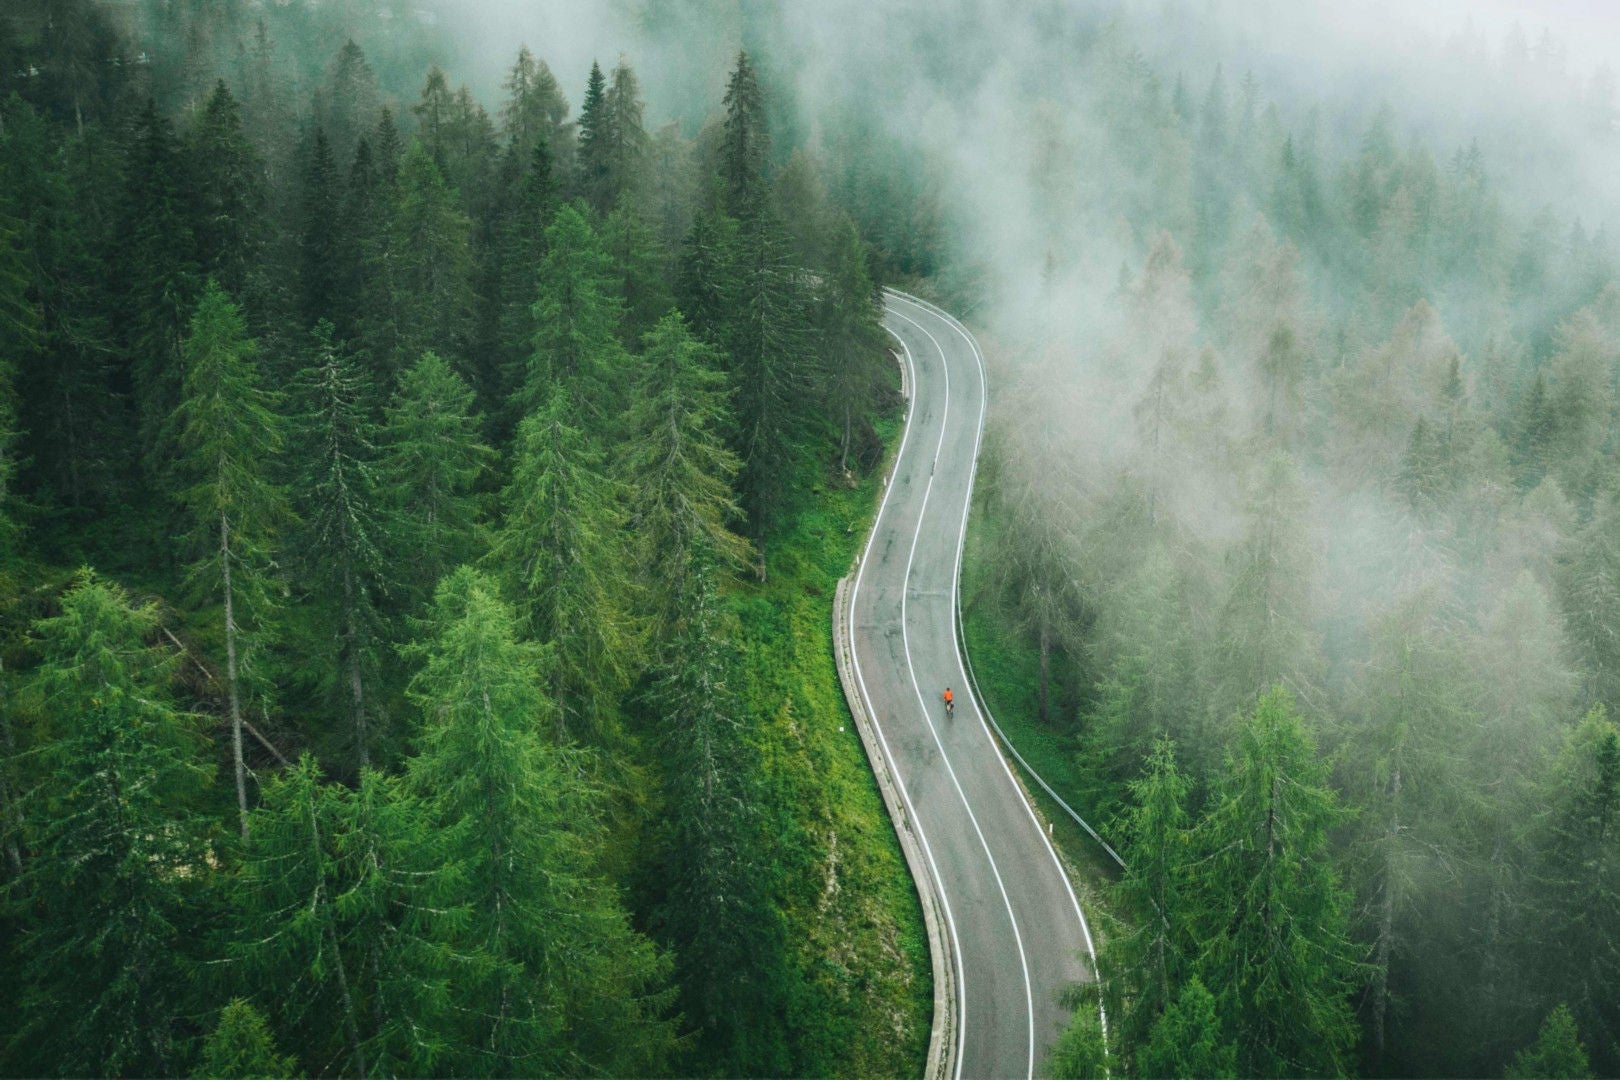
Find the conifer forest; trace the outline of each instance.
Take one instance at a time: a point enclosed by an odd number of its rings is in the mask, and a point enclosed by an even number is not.
[[[901,287],[957,314],[982,341],[990,396],[959,585],[965,646],[1011,739],[1111,846],[1057,837],[1096,936],[1095,981],[1073,986],[1041,1071],[1052,1077],[1617,1076],[1620,1061],[1620,16],[1523,0],[1414,6],[1202,0],[0,0],[0,1025],[0,1076],[919,1076],[937,1003],[923,908],[833,666],[832,599],[872,525],[908,411],[882,290]]]

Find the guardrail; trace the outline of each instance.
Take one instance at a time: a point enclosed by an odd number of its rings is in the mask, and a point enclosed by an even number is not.
[[[934,993],[932,1025],[924,1080],[947,1080],[954,1075],[957,1015],[954,975],[956,968],[950,935],[945,932],[945,911],[895,778],[893,766],[885,754],[853,675],[852,648],[847,611],[850,577],[840,578],[835,591],[833,622],[836,666],[844,693],[915,884],[923,912],[930,953]]]

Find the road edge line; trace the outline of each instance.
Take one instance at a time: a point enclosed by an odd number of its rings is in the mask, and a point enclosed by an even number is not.
[[[931,961],[934,996],[929,1048],[925,1062],[924,1080],[946,1080],[954,1076],[957,1054],[957,1018],[956,956],[951,936],[943,931],[951,918],[913,825],[907,803],[855,677],[849,603],[855,577],[866,560],[901,452],[897,450],[880,484],[884,493],[866,540],[851,569],[836,585],[833,609],[833,636],[835,663],[841,687],[908,866],[922,908]],[[902,374],[902,391],[907,401],[906,428],[910,427],[912,394],[906,392],[910,379],[901,351],[893,350]]]

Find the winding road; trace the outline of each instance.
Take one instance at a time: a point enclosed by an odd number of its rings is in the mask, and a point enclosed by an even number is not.
[[[990,733],[963,671],[956,636],[957,581],[987,397],[982,356],[967,329],[936,307],[890,291],[884,324],[899,343],[911,399],[903,440],[874,528],[841,611],[851,677],[845,680],[853,710],[863,718],[879,772],[913,867],[933,924],[931,936],[947,956],[952,993],[936,993],[936,1006],[954,1014],[936,1018],[931,1066],[952,1077],[1030,1077],[1038,1074],[1047,1051],[1068,1019],[1058,996],[1067,985],[1092,978],[1090,931],[1048,837]],[[946,716],[940,696],[947,684],[955,690],[955,716]]]

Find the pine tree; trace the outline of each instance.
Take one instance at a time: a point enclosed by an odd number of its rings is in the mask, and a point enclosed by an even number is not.
[[[598,203],[594,204],[599,213],[605,215],[631,200],[644,179],[648,150],[648,137],[644,127],[642,102],[638,80],[629,65],[621,60],[614,69],[611,81],[602,98],[606,144],[603,155],[605,167]]]
[[[344,187],[342,204],[334,218],[337,238],[332,254],[334,262],[329,272],[331,293],[325,303],[339,340],[359,344],[366,321],[365,299],[380,292],[372,283],[372,275],[382,263],[384,232],[384,190],[369,139],[362,135],[357,144]]]
[[[261,285],[259,260],[265,231],[263,167],[243,130],[239,106],[223,81],[218,82],[188,136],[192,221],[201,271],[216,278],[227,292],[242,297],[256,294]]]
[[[1610,1073],[1620,1061],[1620,1015],[1611,988],[1620,971],[1614,944],[1620,931],[1620,731],[1599,705],[1569,734],[1561,758],[1547,778],[1543,802],[1548,808],[1541,826],[1529,924],[1535,947],[1526,949],[1526,966],[1535,976],[1545,1000],[1564,1000],[1559,1008],[1579,1022],[1589,1040],[1600,1072]]]
[[[668,260],[649,224],[633,201],[627,198],[620,201],[603,222],[600,235],[606,253],[612,261],[617,282],[617,293],[624,300],[622,337],[626,341],[636,341],[653,328],[657,322],[674,308],[674,301],[667,282]]]
[[[410,107],[418,122],[418,138],[433,163],[441,175],[448,175],[452,137],[451,132],[452,124],[453,96],[444,72],[435,64],[427,75],[417,104]]]
[[[1197,977],[1193,976],[1153,1028],[1149,1039],[1136,1055],[1136,1075],[1147,1077],[1177,1077],[1230,1078],[1237,1077],[1235,1048],[1223,1040],[1214,997]]]
[[[613,118],[609,113],[606,100],[606,81],[598,63],[593,60],[578,121],[577,174],[574,189],[597,213],[604,213],[608,202],[613,137],[612,126]]]
[[[1584,691],[1589,700],[1620,710],[1620,499],[1605,495],[1594,502],[1589,522],[1568,542],[1559,560],[1556,579],[1569,642],[1584,677]]]
[[[277,1053],[274,1038],[262,1015],[245,999],[235,998],[222,1009],[216,1026],[203,1045],[201,1062],[197,1075],[204,1078],[289,1078],[299,1076],[293,1058]]]
[[[325,85],[320,96],[317,123],[328,135],[333,156],[338,161],[348,160],[353,154],[360,140],[364,138],[380,103],[377,79],[363,51],[351,37],[339,50],[329,66]]]
[[[1314,568],[1304,532],[1306,497],[1295,461],[1281,453],[1272,455],[1257,471],[1245,512],[1245,531],[1221,619],[1219,654],[1215,670],[1223,684],[1218,707],[1229,712],[1246,710],[1272,684],[1309,685],[1316,668],[1316,651],[1310,628]]]
[[[738,294],[739,253],[737,221],[722,213],[699,213],[682,242],[676,278],[676,299],[679,310],[685,315],[696,334],[710,344],[724,347],[727,320],[731,313],[732,298]]]
[[[535,314],[537,272],[547,251],[546,234],[557,208],[557,187],[550,141],[542,137],[533,143],[526,170],[508,183],[508,202],[495,221],[494,256],[498,278],[494,291],[497,306],[492,380],[485,388],[489,410],[504,417],[517,408],[513,399],[526,380],[537,328]],[[508,173],[517,173],[516,147],[508,152],[513,164]],[[507,433],[515,424],[515,419],[501,426]]]
[[[410,690],[425,715],[419,754],[407,764],[406,788],[423,802],[437,828],[443,865],[454,866],[460,887],[453,898],[469,913],[456,938],[458,951],[477,959],[457,974],[456,996],[463,1027],[441,1071],[537,1074],[586,1071],[625,1074],[660,1072],[673,1044],[673,1025],[664,1018],[668,961],[632,928],[616,894],[594,871],[595,798],[581,782],[570,753],[547,743],[540,733],[555,708],[540,686],[547,660],[539,647],[518,642],[514,614],[497,597],[493,581],[464,567],[439,586],[430,638],[414,650],[424,663]]]
[[[344,889],[338,901],[342,940],[354,958],[353,969],[361,986],[360,1021],[366,1034],[363,1051],[374,1072],[396,1075],[444,1075],[461,1039],[461,977],[485,964],[485,958],[455,943],[471,912],[459,891],[465,883],[455,863],[444,861],[440,834],[424,801],[405,790],[402,778],[365,769],[354,792],[337,788],[332,826]]]
[[[781,942],[772,939],[774,921],[762,915],[769,907],[757,838],[759,825],[750,779],[758,767],[743,729],[743,713],[732,683],[735,658],[729,645],[738,631],[717,600],[710,559],[702,554],[673,589],[675,616],[668,629],[667,644],[645,704],[657,730],[667,803],[663,818],[660,917],[674,946],[685,1011],[709,1056],[741,1065],[750,1033],[776,1007],[768,967]]]
[[[618,485],[605,474],[602,453],[573,422],[573,398],[565,388],[559,387],[519,426],[513,475],[501,498],[508,514],[495,539],[489,559],[502,572],[531,637],[550,646],[547,687],[559,731],[605,743],[617,732],[619,696],[629,681],[641,634],[630,613],[621,496]]]
[[[725,327],[724,344],[730,356],[738,429],[736,447],[743,464],[738,488],[752,537],[762,547],[790,501],[795,488],[799,448],[806,435],[819,386],[799,271],[788,260],[785,242],[772,222],[761,220],[741,236],[733,309]]]
[[[523,46],[503,86],[508,96],[500,112],[503,133],[512,152],[519,161],[529,161],[539,143],[557,144],[560,140],[569,106],[548,65],[542,60],[538,60]]]
[[[333,320],[336,316],[337,278],[341,265],[339,246],[345,239],[335,226],[342,222],[340,207],[344,201],[331,148],[323,128],[317,128],[305,164],[299,241],[300,257],[300,311],[302,324],[312,327],[322,319]]]
[[[765,120],[764,96],[746,52],[739,52],[736,66],[729,80],[724,102],[726,110],[720,154],[720,176],[723,186],[723,207],[730,216],[743,220],[751,219],[761,211],[766,193],[765,170],[769,155],[769,137]]]
[[[373,268],[374,301],[368,304],[364,337],[373,364],[380,370],[394,374],[430,349],[453,361],[465,361],[472,312],[470,224],[429,153],[420,142],[412,142],[400,167],[397,201],[388,221],[380,264]]]
[[[19,367],[36,362],[39,351],[42,321],[37,305],[29,295],[30,278],[19,243],[20,228],[10,218],[4,201],[0,199],[0,553],[0,580],[4,580],[9,553],[14,552],[18,525],[14,507],[17,446],[21,434],[16,380]]]
[[[481,540],[478,531],[479,501],[474,489],[493,454],[479,439],[479,418],[473,413],[473,393],[442,358],[429,352],[401,376],[399,387],[387,408],[378,472],[389,517],[387,539],[395,574],[415,608],[428,603],[439,581],[455,567],[473,559]]]
[[[244,846],[241,867],[229,882],[230,908],[236,922],[225,947],[242,987],[274,986],[277,992],[267,1000],[281,1030],[293,1033],[306,1061],[346,1060],[356,1075],[367,1075],[367,1057],[362,1042],[362,972],[354,967],[354,956],[341,937],[349,922],[340,914],[351,882],[336,849],[340,807],[348,792],[324,783],[316,760],[307,755],[265,785],[260,805],[252,812],[250,838]]]
[[[679,618],[694,573],[705,560],[740,568],[747,556],[747,543],[729,529],[739,514],[730,485],[740,464],[722,442],[728,421],[719,354],[691,336],[678,312],[669,314],[645,337],[636,390],[628,421],[631,441],[623,455],[621,476],[630,495],[629,525],[637,540],[640,577],[653,614],[652,640],[661,640]]]
[[[867,267],[866,253],[853,223],[845,218],[833,239],[833,253],[815,318],[827,375],[827,393],[833,421],[840,426],[840,470],[848,472],[851,446],[857,430],[868,431],[877,399],[887,343],[880,321],[881,307]]]
[[[182,400],[173,417],[172,437],[179,455],[178,468],[187,483],[178,496],[192,515],[192,541],[199,554],[191,568],[190,582],[201,592],[219,597],[221,604],[237,801],[244,835],[247,827],[247,800],[242,738],[243,645],[252,639],[269,610],[270,547],[278,528],[289,516],[284,492],[271,481],[272,470],[283,443],[283,422],[277,414],[278,396],[260,387],[255,364],[256,344],[247,335],[243,318],[228,295],[211,279],[205,288],[182,348],[186,366]]]
[[[1546,1018],[1535,1044],[1519,1052],[1504,1074],[1510,1080],[1589,1080],[1594,1075],[1574,1020],[1568,1008],[1560,1003]]]
[[[31,687],[58,727],[40,746],[42,783],[31,799],[26,832],[31,857],[18,894],[25,899],[14,1002],[20,1013],[8,1065],[25,1074],[158,1075],[178,1067],[185,981],[182,964],[198,903],[205,853],[193,803],[209,780],[192,720],[173,706],[167,688],[167,657],[144,644],[160,625],[155,605],[134,606],[124,591],[84,570],[62,601],[61,614],[34,625],[43,656]]]
[[[403,154],[403,146],[396,122],[390,109],[385,106],[380,112],[371,140],[371,145],[376,164],[377,174],[380,182],[390,188],[397,183]]]
[[[1195,971],[1206,986],[1216,986],[1222,1028],[1236,1045],[1239,1076],[1286,1076],[1341,1072],[1356,1035],[1348,1000],[1358,972],[1347,927],[1348,899],[1327,853],[1328,834],[1347,817],[1327,783],[1327,772],[1287,691],[1275,689],[1265,694],[1241,726],[1225,773],[1213,791],[1214,806],[1195,830],[1194,859],[1201,867],[1191,907],[1192,939],[1204,944]]]
[[[573,204],[560,208],[546,231],[546,250],[539,267],[537,296],[532,309],[535,328],[527,375],[520,399],[522,411],[527,414],[542,406],[557,387],[565,388],[591,421],[591,434],[605,438],[624,401],[624,381],[629,361],[617,337],[622,318],[622,304],[615,291],[612,264],[581,208]]]
[[[116,256],[121,323],[128,328],[125,346],[130,356],[139,428],[146,453],[154,460],[161,450],[160,433],[179,400],[181,379],[180,345],[194,301],[192,237],[182,198],[182,161],[179,146],[168,121],[160,115],[150,98],[136,120],[124,165],[123,215],[128,224]]]
[[[301,543],[304,571],[300,578],[310,586],[305,605],[317,610],[318,637],[311,650],[318,681],[331,698],[343,701],[352,729],[358,768],[370,765],[370,743],[377,738],[368,718],[377,708],[366,700],[368,683],[375,698],[380,634],[380,610],[387,588],[381,544],[384,527],[377,464],[377,426],[371,418],[373,390],[346,351],[333,344],[331,324],[322,321],[314,330],[312,363],[298,376],[296,392],[299,403],[297,508],[304,525]]]
[[[1147,1046],[1150,1032],[1180,994],[1188,979],[1193,943],[1188,934],[1189,894],[1190,824],[1186,808],[1189,786],[1177,769],[1173,743],[1162,735],[1154,744],[1142,777],[1129,783],[1131,802],[1122,826],[1127,869],[1115,892],[1122,910],[1129,913],[1135,925],[1115,938],[1104,953],[1107,970],[1103,988],[1119,1043],[1127,1052]],[[1138,1068],[1138,1075],[1160,1075]]]
[[[21,487],[31,488],[42,508],[59,508],[75,530],[120,504],[137,460],[128,450],[138,439],[128,428],[123,342],[114,332],[122,306],[114,278],[117,248],[107,230],[108,218],[116,213],[117,159],[92,127],[93,144],[76,144],[70,153],[44,118],[14,94],[0,104],[0,227],[15,227],[25,294],[38,318],[32,348],[14,340],[19,413],[29,432]]]

